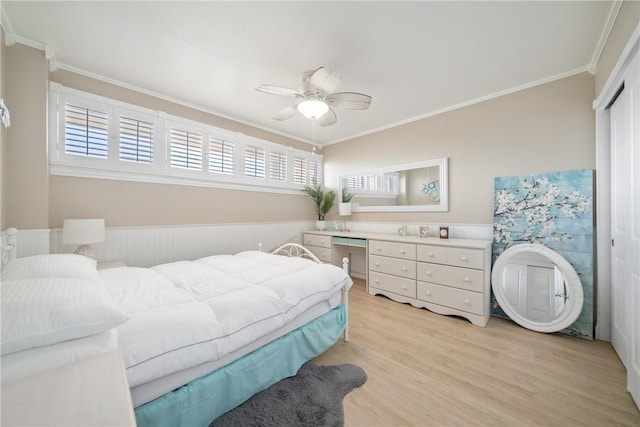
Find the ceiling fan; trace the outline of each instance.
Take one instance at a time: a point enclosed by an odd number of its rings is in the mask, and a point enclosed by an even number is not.
[[[339,108],[355,110],[363,110],[369,108],[372,98],[364,94],[352,92],[333,92],[341,81],[341,76],[337,73],[324,67],[320,67],[314,70],[307,71],[302,74],[302,81],[298,90],[272,85],[260,85],[255,89],[261,92],[278,95],[291,97],[301,100],[296,104],[292,105],[276,113],[271,119],[281,121],[292,117],[299,112],[308,118],[316,121],[319,125],[324,127],[332,125],[337,122],[336,112],[332,108]]]

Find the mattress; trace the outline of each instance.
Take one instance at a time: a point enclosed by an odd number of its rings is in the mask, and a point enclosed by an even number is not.
[[[256,251],[248,251],[233,255],[212,256],[193,261],[184,261],[164,264],[147,269],[131,267],[122,267],[99,271],[110,293],[129,319],[117,328],[134,404],[138,406],[227,364],[326,313],[340,304],[342,289],[350,287],[352,282],[348,275],[335,266],[317,263],[303,258],[289,258]]]

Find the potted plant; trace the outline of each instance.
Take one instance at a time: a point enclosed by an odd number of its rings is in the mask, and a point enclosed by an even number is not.
[[[316,225],[317,229],[321,231],[325,229],[326,224],[325,219],[326,214],[330,211],[334,204],[336,197],[336,193],[332,190],[325,192],[319,184],[311,186],[305,186],[304,190],[311,198],[315,205],[316,213],[318,218]]]

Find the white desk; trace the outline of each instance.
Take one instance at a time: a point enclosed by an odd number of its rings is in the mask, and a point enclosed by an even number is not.
[[[2,385],[2,401],[1,422],[2,426],[81,426],[120,427],[136,425],[127,378],[120,349],[39,374],[14,383]]]

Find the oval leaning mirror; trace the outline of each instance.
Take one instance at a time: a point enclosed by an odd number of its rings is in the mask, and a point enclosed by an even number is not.
[[[583,291],[581,282],[574,268],[562,255],[544,246],[535,244],[519,244],[506,249],[496,260],[493,267],[491,278],[493,292],[503,311],[515,322],[526,328],[536,331],[549,333],[562,330],[574,323],[580,314],[583,304]]]

